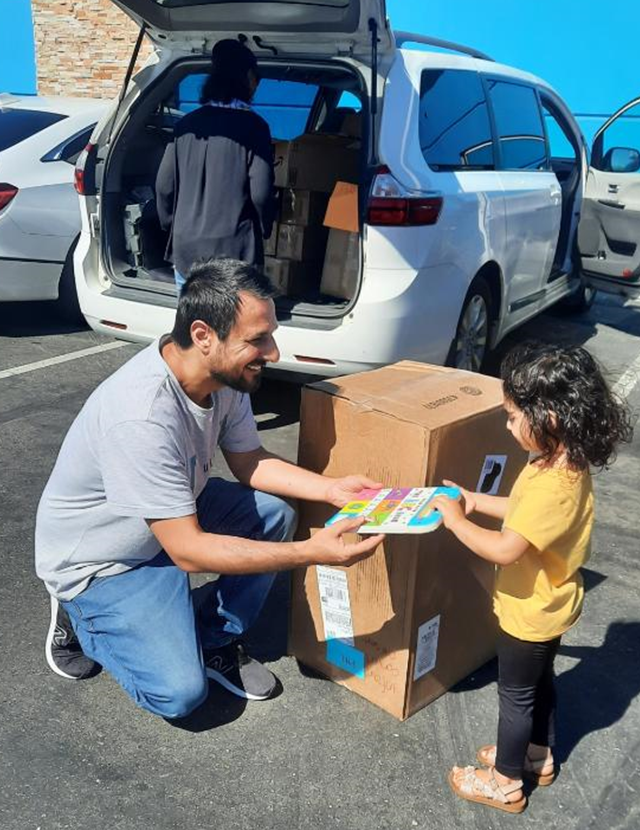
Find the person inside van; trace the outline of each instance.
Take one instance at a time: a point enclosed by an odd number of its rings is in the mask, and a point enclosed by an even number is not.
[[[347,565],[371,554],[383,538],[380,534],[355,543],[343,539],[343,534],[357,532],[362,520],[347,520],[318,531],[311,539],[292,541],[296,514],[286,498],[305,499],[342,507],[364,488],[382,486],[361,475],[331,478],[302,469],[267,452],[261,445],[248,394],[257,388],[265,364],[278,360],[273,286],[258,268],[230,259],[203,262],[194,266],[180,296],[173,330],[138,353],[93,392],[69,430],[39,504],[35,536],[36,570],[51,596],[51,618],[45,649],[48,666],[62,678],[84,679],[104,667],[140,707],[171,720],[186,715],[205,701],[209,678],[239,697],[256,701],[270,697],[278,685],[272,672],[246,652],[240,638],[257,618],[278,571],[311,564]],[[236,482],[210,477],[213,456],[219,446]],[[191,591],[188,573],[219,573],[219,578]]]
[[[177,291],[181,290],[191,265],[201,259],[228,257],[262,266],[264,258],[263,239],[269,238],[275,213],[273,155],[269,126],[249,105],[259,82],[257,62],[252,52],[237,40],[228,39],[217,42],[212,51],[210,72],[202,90],[201,107],[183,117],[176,126],[173,142],[167,146],[156,178],[156,200],[160,224],[169,234],[166,258],[173,262]]]

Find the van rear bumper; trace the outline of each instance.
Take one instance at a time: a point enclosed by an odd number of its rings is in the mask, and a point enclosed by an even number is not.
[[[331,377],[362,371],[406,359],[443,364],[448,353],[466,290],[466,283],[454,267],[439,266],[418,271],[406,269],[367,270],[358,302],[334,329],[315,329],[291,324],[279,327],[275,335],[281,354],[277,372]],[[86,285],[81,294],[81,306],[89,324],[94,330],[133,342],[148,342],[172,329],[175,315],[173,308],[136,302],[89,290]]]

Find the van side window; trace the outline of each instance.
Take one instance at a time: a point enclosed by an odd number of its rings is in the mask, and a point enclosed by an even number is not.
[[[488,78],[489,94],[493,110],[498,136],[501,161],[500,168],[506,170],[549,170],[544,129],[537,97],[533,88],[524,85]]]
[[[494,170],[494,153],[489,114],[482,81],[477,73],[472,71],[446,70],[424,70],[421,79],[419,125],[419,138],[423,156],[433,171],[477,170]]]

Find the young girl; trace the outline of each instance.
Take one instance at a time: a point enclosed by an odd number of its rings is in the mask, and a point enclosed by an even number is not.
[[[584,589],[579,569],[589,558],[594,506],[590,467],[603,468],[614,458],[617,443],[631,439],[631,426],[626,408],[615,400],[593,358],[584,348],[523,344],[509,353],[502,364],[507,428],[522,448],[532,453],[532,459],[521,472],[508,499],[461,489],[465,505],[442,496],[434,501],[446,527],[475,554],[499,566],[494,594],[494,609],[499,622],[498,655],[499,724],[496,745],[481,747],[476,758],[485,769],[453,767],[449,775],[449,784],[458,796],[510,812],[522,812],[527,802],[523,790],[523,775],[532,778],[541,786],[551,784],[555,776],[553,755],[555,698],[553,664],[562,634],[577,622],[582,608]],[[465,516],[473,511],[504,520],[501,531],[491,531],[477,526]]]

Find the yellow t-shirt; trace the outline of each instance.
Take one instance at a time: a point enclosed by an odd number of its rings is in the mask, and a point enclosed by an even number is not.
[[[494,597],[494,609],[502,629],[518,639],[539,642],[550,640],[562,634],[574,624],[580,616],[584,593],[583,582],[579,569],[589,559],[594,510],[592,482],[588,471],[578,473],[563,469],[543,469],[529,463],[519,475],[510,494],[504,526],[525,538],[532,545],[516,563],[498,568]]]

